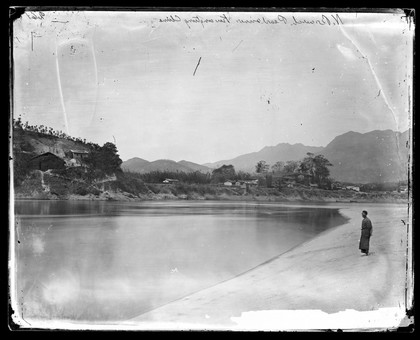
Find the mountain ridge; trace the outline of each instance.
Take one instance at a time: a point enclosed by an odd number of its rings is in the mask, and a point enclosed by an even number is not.
[[[192,162],[184,160],[178,162],[168,159],[159,159],[151,162],[138,157],[134,157],[122,163],[121,168],[125,171],[144,173],[155,171],[182,172],[190,173],[197,171],[203,172],[207,172],[211,171],[211,169],[202,165]]]
[[[192,171],[202,171],[207,172],[224,165],[233,165],[236,171],[255,172],[255,166],[258,161],[265,160],[270,166],[279,161],[297,161],[303,159],[309,151],[314,154],[323,154],[333,165],[330,169],[331,178],[342,182],[361,183],[406,181],[408,177],[408,150],[410,129],[403,132],[388,130],[375,130],[364,133],[349,131],[335,137],[325,147],[319,146],[307,146],[301,143],[279,143],[273,146],[266,146],[257,151],[244,154],[231,159],[222,160],[214,162],[199,164],[183,160],[179,162],[171,161],[172,168],[167,166],[166,170],[191,172]],[[140,172],[159,170],[163,171],[161,159],[141,166]],[[133,159],[123,162],[122,169],[126,168],[126,164]]]
[[[375,130],[365,133],[346,133],[335,138],[323,149],[322,153],[334,166],[330,168],[330,174],[335,180],[359,183],[408,181],[408,152],[409,130],[402,132],[389,130]]]
[[[264,147],[258,151],[244,154],[228,160],[223,160],[211,163],[204,163],[205,166],[216,168],[221,166],[224,164],[232,164],[238,172],[238,170],[249,172],[253,172],[258,161],[263,160],[271,165],[278,161],[282,161],[285,162],[290,160],[294,160],[296,161],[306,156],[307,152],[315,153],[321,151],[324,147],[306,146],[301,143],[290,144],[288,143],[280,143],[274,146],[268,146]]]

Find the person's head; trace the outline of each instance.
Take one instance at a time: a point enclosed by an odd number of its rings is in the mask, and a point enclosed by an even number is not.
[[[367,217],[368,213],[366,210],[363,210],[362,213],[363,218]]]

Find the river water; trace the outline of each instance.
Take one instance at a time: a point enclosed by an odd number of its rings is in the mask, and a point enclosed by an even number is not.
[[[17,297],[20,310],[25,319],[65,319],[96,322],[126,320],[182,297],[236,276],[312,238],[320,233],[348,221],[336,208],[325,206],[289,205],[274,203],[203,201],[160,202],[62,201],[15,201],[16,226],[15,263]]]

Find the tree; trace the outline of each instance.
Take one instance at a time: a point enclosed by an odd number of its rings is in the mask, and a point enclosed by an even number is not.
[[[243,171],[242,172],[241,170],[237,172],[236,177],[237,180],[248,180],[252,179],[252,177],[250,173]]]
[[[327,159],[322,155],[321,154],[314,157],[315,169],[316,169],[315,174],[315,181],[320,185],[322,184],[328,179],[330,172],[328,168],[329,167],[333,166],[328,159]]]
[[[263,178],[259,178],[258,182],[260,186],[264,186],[271,187],[272,185],[272,175],[268,173],[269,168],[270,166],[263,160],[262,160],[258,162],[256,166],[256,172],[259,174],[264,175],[264,180],[261,179]]]
[[[265,162],[267,161],[262,160],[258,162],[256,166],[256,172],[262,174],[266,173],[268,171],[269,167],[269,165]]]
[[[300,165],[300,171],[304,174],[308,174],[313,182],[319,185],[325,184],[329,176],[330,172],[328,167],[333,166],[323,155],[318,155],[316,156],[312,153],[307,153],[307,157],[303,159]]]
[[[309,152],[308,152],[306,157],[302,160],[299,167],[299,171],[304,174],[310,175],[312,181],[314,180],[316,171],[316,165],[314,159],[314,154]]]
[[[279,173],[283,170],[285,165],[284,162],[280,161],[277,161],[271,168],[274,173]]]
[[[289,175],[297,173],[300,167],[300,162],[296,161],[287,161],[284,167],[284,170],[287,175]]]
[[[284,168],[284,162],[280,161],[279,161],[275,163],[271,166],[271,170],[275,173],[277,173],[281,172]]]
[[[226,180],[235,178],[235,170],[233,165],[222,165],[222,166],[212,171],[212,182],[216,183],[220,183],[226,181]]]
[[[105,174],[112,174],[121,171],[120,165],[122,164],[122,161],[117,153],[118,151],[116,147],[113,143],[107,142],[101,147],[98,145],[94,145],[85,161],[91,170],[98,170]]]

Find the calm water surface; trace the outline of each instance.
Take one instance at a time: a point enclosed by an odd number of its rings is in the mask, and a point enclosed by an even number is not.
[[[231,278],[280,254],[330,228],[347,222],[336,208],[244,202],[151,202],[15,201],[16,225],[16,276],[19,303],[25,318],[50,318],[97,321],[125,320],[184,296]]]

